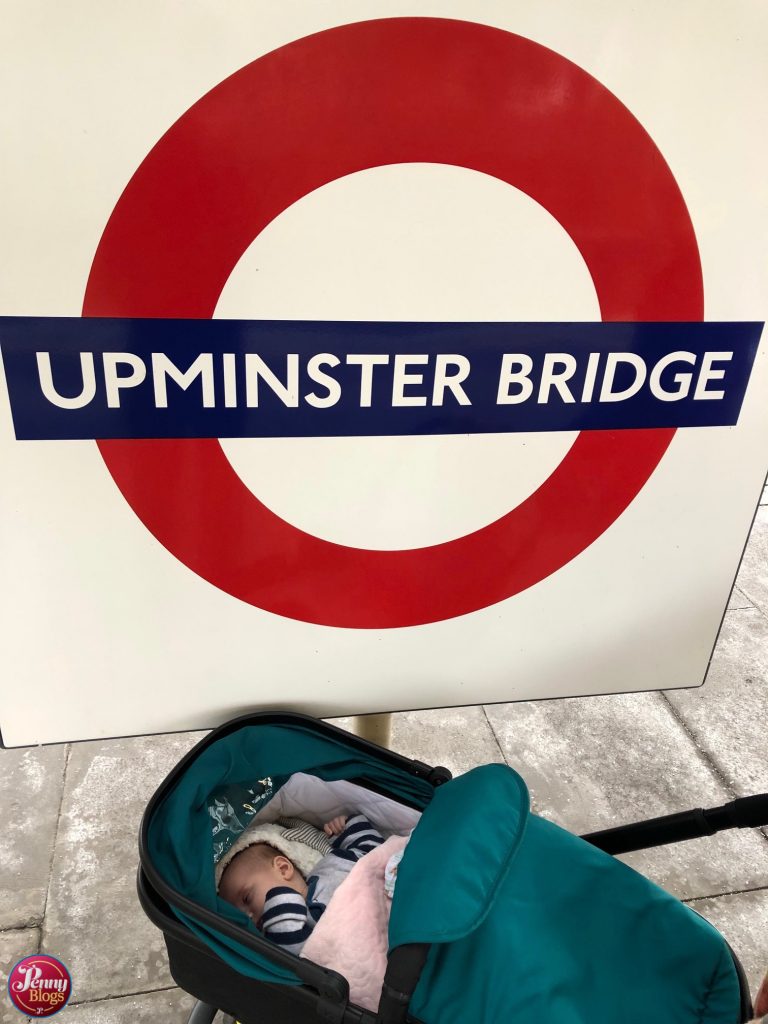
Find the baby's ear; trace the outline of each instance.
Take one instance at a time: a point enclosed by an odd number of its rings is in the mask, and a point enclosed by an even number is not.
[[[295,870],[293,863],[286,857],[282,855],[278,855],[275,859],[274,864],[284,880],[289,880],[293,877]]]

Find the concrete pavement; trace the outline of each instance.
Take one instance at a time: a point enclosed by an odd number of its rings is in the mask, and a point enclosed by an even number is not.
[[[508,762],[529,782],[535,810],[577,832],[768,790],[768,498],[765,492],[705,687],[694,690],[405,713],[394,717],[392,746],[403,753],[460,772],[482,762]],[[140,910],[134,893],[138,820],[153,789],[201,734],[183,734],[0,752],[0,797],[4,808],[0,855],[0,967],[4,971],[0,1021],[23,1020],[5,995],[5,973],[22,955],[41,950],[62,958],[73,975],[73,1000],[59,1018],[64,1024],[116,1024],[185,1021],[192,1001],[172,986],[162,938]],[[712,920],[738,951],[754,987],[768,965],[768,831],[746,830],[630,856],[628,861]]]

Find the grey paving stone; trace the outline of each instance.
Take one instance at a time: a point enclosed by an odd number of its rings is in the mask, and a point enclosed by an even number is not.
[[[478,765],[489,763],[503,763],[504,758],[482,707],[472,706],[462,708],[400,713],[393,717],[392,747],[399,752],[429,764],[445,766],[456,776]]]
[[[392,726],[391,749],[405,756],[420,760],[431,765],[444,765],[456,776],[480,764],[503,762],[503,757],[483,710],[479,705],[461,708],[392,713]],[[352,718],[339,718],[328,721],[340,728],[352,731]]]
[[[195,1001],[177,988],[130,997],[116,998],[67,1007],[65,1024],[184,1024],[187,1020]]]
[[[722,933],[737,955],[747,974],[753,998],[768,968],[768,890],[723,896],[713,899],[693,901],[690,906],[709,920]]]
[[[162,934],[146,918],[135,895],[135,878],[138,860],[137,839],[140,818],[149,797],[174,764],[200,738],[198,733],[73,744],[67,772],[43,936],[43,950],[64,960],[70,969],[80,1002],[171,986]]]
[[[23,1019],[20,1013],[10,1002],[7,991],[8,973],[17,962],[26,956],[37,952],[40,938],[39,928],[31,928],[0,932],[0,1024],[19,1024]]]
[[[700,745],[712,758],[738,796],[768,791],[768,744],[766,740],[768,721],[768,618],[756,609],[730,612],[726,616],[706,682],[698,689],[674,691],[667,695]]]
[[[15,928],[40,923],[44,912],[56,825],[62,789],[66,747],[61,745],[20,749],[0,749],[0,805],[3,809],[3,825],[0,837],[0,928]]]
[[[731,797],[701,756],[660,694],[629,694],[625,695],[491,706],[486,709],[507,761],[521,773],[530,787],[534,810],[579,834],[698,806],[722,803]],[[712,895],[768,884],[768,844],[758,831],[728,832],[717,836],[627,855],[627,862],[680,898]]]
[[[737,587],[756,605],[766,614],[768,614],[768,505],[762,504],[758,509],[736,582]]]

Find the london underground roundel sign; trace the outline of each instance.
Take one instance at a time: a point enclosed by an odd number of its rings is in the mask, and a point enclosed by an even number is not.
[[[210,318],[231,271],[256,236],[287,207],[324,184],[361,170],[396,163],[427,162],[471,168],[510,183],[540,203],[568,232],[591,272],[604,321],[698,321],[703,315],[702,275],[693,227],[674,176],[646,131],[620,101],[590,75],[552,50],[506,31],[463,21],[426,18],[394,18],[344,25],[292,42],[242,68],[194,104],[163,136],[132,177],[109,220],[93,262],[82,312],[89,317]],[[292,619],[338,627],[377,628],[408,626],[460,616],[508,598],[554,573],[594,542],[631,503],[666,452],[674,429],[584,430],[548,479],[522,503],[488,526],[452,541],[409,550],[367,550],[329,542],[297,529],[266,507],[240,480],[215,439],[102,439],[100,452],[125,499],[156,538],[195,573],[244,602]]]

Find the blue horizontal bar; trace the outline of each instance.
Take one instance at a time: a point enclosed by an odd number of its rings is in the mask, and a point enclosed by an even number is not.
[[[348,436],[486,433],[720,426],[736,424],[764,324],[753,322],[683,323],[434,323],[1,317],[0,343],[17,439],[72,439]]]

